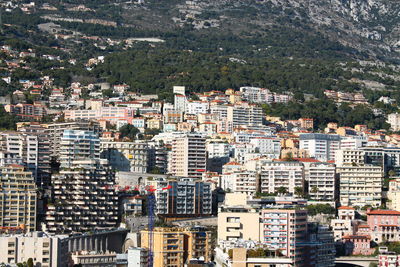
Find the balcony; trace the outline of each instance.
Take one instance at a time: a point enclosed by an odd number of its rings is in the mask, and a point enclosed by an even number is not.
[[[241,223],[239,222],[228,222],[226,225],[227,228],[241,228]]]
[[[240,238],[241,236],[241,235],[240,231],[229,231],[228,233],[227,231],[227,236],[229,237],[233,237]]]

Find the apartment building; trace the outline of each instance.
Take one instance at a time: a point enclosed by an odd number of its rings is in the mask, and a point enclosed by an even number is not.
[[[46,214],[46,223],[48,232],[56,233],[84,232],[96,229],[110,229],[116,227],[118,219],[118,197],[113,187],[115,184],[115,173],[106,165],[102,162],[97,160],[83,160],[81,161],[76,161],[74,167],[62,170],[52,178],[54,200],[54,204],[48,205],[48,210]]]
[[[59,159],[60,154],[61,140],[65,130],[73,130],[90,131],[96,134],[100,134],[101,130],[99,123],[94,121],[90,121],[76,120],[78,121],[68,122],[56,123],[44,124],[43,126],[47,129],[47,133],[49,138],[50,144],[51,157],[54,159]]]
[[[221,173],[222,171],[222,166],[227,163],[229,162],[230,151],[230,147],[229,143],[218,140],[217,140],[212,139],[207,142],[206,146],[207,156],[207,170]]]
[[[167,173],[168,169],[168,152],[166,147],[165,146],[158,142],[153,142],[149,143],[148,141],[149,148],[148,159],[148,166],[147,168],[148,172],[153,173],[159,173],[163,174]]]
[[[232,192],[244,194],[250,196],[255,196],[260,189],[259,184],[259,180],[260,175],[256,171],[244,170],[235,170],[235,171],[221,174],[221,178],[220,187],[226,191],[230,191]]]
[[[47,114],[47,111],[45,106],[39,103],[30,104],[26,104],[20,103],[19,104],[13,105],[5,105],[4,107],[5,111],[14,115],[28,119],[40,120],[41,118]]]
[[[281,147],[281,143],[280,139],[272,137],[267,137],[263,136],[265,137],[259,137],[251,138],[250,143],[254,145],[256,149],[256,152],[260,153],[274,159],[278,159],[280,156]]]
[[[100,143],[100,153],[101,158],[107,159],[111,167],[115,168],[119,171],[127,171],[141,173],[146,173],[147,171],[149,149],[147,143],[138,141],[134,142],[123,142],[109,141],[102,139]]]
[[[6,235],[0,236],[0,261],[9,265],[25,262],[30,258],[33,259],[34,266],[51,267],[58,267],[67,262],[67,257],[68,248],[61,242],[60,237],[48,235],[42,232],[33,232],[21,235]]]
[[[287,94],[283,94],[273,93],[269,90],[264,88],[252,87],[241,87],[240,90],[241,96],[243,99],[253,103],[275,103],[273,102],[281,103],[285,103],[289,102],[292,98],[292,96]]]
[[[340,135],[330,134],[308,133],[299,135],[300,141],[299,148],[308,151],[310,156],[321,161],[325,161],[334,160],[336,151],[340,148]]]
[[[305,166],[305,171],[307,176],[308,184],[308,193],[311,200],[318,201],[322,201],[335,202],[337,195],[336,170],[335,164],[323,163],[312,163]]]
[[[188,101],[186,105],[186,107],[185,112],[188,114],[195,114],[195,115],[207,113],[209,110],[209,102],[207,101]]]
[[[206,157],[206,150],[205,139],[202,135],[196,134],[187,134],[187,135],[174,139],[172,143],[172,149],[169,160],[169,171],[172,175],[177,176],[188,177],[192,177],[201,179],[203,173],[206,169],[207,158]]]
[[[159,190],[155,191],[156,202],[155,213],[158,215],[172,220],[178,218],[187,218],[211,216],[212,212],[212,190],[211,183],[204,182],[200,180],[185,178],[178,180],[173,180],[159,179],[156,181],[148,181],[148,184],[154,188]],[[161,190],[164,188],[170,188],[167,190]]]
[[[60,146],[61,144],[60,153],[60,158],[61,168],[68,168],[73,166],[75,161],[83,160],[88,159],[100,159],[100,141],[98,136],[96,133],[89,131],[69,130],[65,130],[61,139]]]
[[[111,106],[109,107],[101,107],[100,109],[92,110],[65,110],[64,113],[65,120],[70,121],[83,120],[88,121],[101,119],[109,122],[112,124],[117,124],[118,121],[126,121],[131,122],[132,118],[136,115],[136,108],[120,107],[115,107]]]
[[[18,159],[32,173],[36,184],[40,186],[48,186],[50,182],[50,147],[49,140],[43,129],[38,127],[36,130],[30,130],[27,128],[22,128],[20,132],[6,132],[0,133],[0,144],[1,150],[5,151],[10,158]]]
[[[399,242],[400,240],[399,233],[400,235],[400,212],[391,210],[367,210],[367,222],[369,229],[369,233],[371,237],[372,241],[379,243],[386,241],[393,242]]]
[[[127,256],[128,260],[128,267],[147,267],[148,265],[148,250],[144,248],[135,247],[132,247],[128,248]]]
[[[109,229],[115,227],[118,220],[118,210],[114,207],[118,207],[118,198],[113,187],[115,184],[115,173],[108,165],[106,160],[100,160],[100,140],[94,132],[83,131],[65,130],[61,142],[60,155],[61,171],[57,174],[53,175],[52,180],[54,204],[48,206],[48,210],[46,214],[46,224],[49,232],[65,233],[72,232],[80,232],[89,231],[95,229]]]
[[[255,244],[259,244],[269,250],[279,250],[281,255],[291,259],[291,263],[296,266],[309,266],[306,258],[308,242],[307,210],[303,206],[298,204],[294,199],[286,198],[267,199],[258,206],[246,200],[246,196],[242,194],[227,194],[224,204],[220,208],[218,215],[218,242],[221,248],[234,248],[239,241],[244,240],[251,240]]]
[[[260,241],[262,237],[262,230],[259,223],[260,217],[259,211],[255,208],[247,204],[247,198],[245,194],[228,193],[225,198],[224,205],[220,207],[218,214],[218,242],[229,241],[234,242],[241,239],[246,240]]]
[[[17,165],[7,165],[9,166],[0,167],[0,227],[13,228],[21,227],[28,232],[36,230],[36,215],[37,195],[35,182],[31,172],[25,170],[23,166]]]
[[[335,157],[335,162],[337,166],[342,166],[347,164],[363,165],[366,163],[365,160],[365,156],[366,154],[364,150],[358,149],[341,149],[336,152]]]
[[[388,114],[387,123],[388,123],[392,126],[391,127],[390,129],[393,131],[400,131],[400,114],[398,113],[390,113],[392,114]]]
[[[340,198],[339,198],[341,206],[349,206],[361,208],[367,205],[374,207],[378,207],[381,205],[382,195],[383,171],[381,167],[370,165],[359,166],[345,165],[346,166],[337,167],[337,172],[339,176],[340,185],[339,183]]]
[[[183,111],[178,110],[168,109],[169,110],[165,110],[163,114],[163,123],[166,124],[174,124],[178,123],[183,122]]]
[[[263,162],[260,166],[260,193],[276,193],[281,188],[285,188],[287,193],[295,194],[295,188],[299,187],[303,188],[304,182],[304,167],[302,163],[298,162],[293,162],[276,161],[272,162]]]
[[[396,177],[396,178],[389,181],[389,190],[387,193],[387,197],[389,200],[387,203],[388,208],[392,210],[400,211],[400,179]]]
[[[228,106],[227,111],[227,123],[231,124],[233,128],[240,127],[238,126],[258,125],[262,124],[263,118],[263,109],[255,105],[247,104],[240,104],[232,106]]]
[[[351,235],[354,233],[354,229],[353,222],[355,219],[355,209],[351,207],[342,206],[338,208],[338,216],[336,219],[332,219],[330,225],[332,229],[335,242],[336,241],[341,241],[344,236]]]
[[[211,248],[211,232],[200,227],[186,228],[166,228],[156,227],[152,233],[153,245],[153,267],[177,267],[184,266],[190,259],[195,258],[204,257],[205,262],[210,262],[212,253]],[[141,248],[149,248],[149,240],[150,234],[146,229],[141,232]]]
[[[175,94],[174,97],[174,109],[177,111],[185,112],[188,102],[188,101],[185,95],[177,94]]]

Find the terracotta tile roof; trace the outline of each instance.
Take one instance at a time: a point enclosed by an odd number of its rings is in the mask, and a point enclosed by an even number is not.
[[[346,210],[356,210],[354,208],[346,206],[342,206],[337,209]]]
[[[294,160],[302,162],[320,162],[319,160],[312,158],[294,158]]]
[[[400,213],[399,211],[389,210],[374,210],[367,212],[367,215],[399,215],[400,217]]]

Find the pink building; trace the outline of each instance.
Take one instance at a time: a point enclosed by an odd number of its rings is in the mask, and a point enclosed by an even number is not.
[[[367,213],[367,223],[370,229],[371,233],[372,240],[378,243],[385,241],[395,242],[400,241],[399,235],[400,233],[400,212],[391,210],[369,210]]]
[[[400,266],[400,256],[393,252],[386,252],[388,253],[380,254],[379,257],[379,267],[396,267]]]
[[[370,255],[374,253],[374,249],[370,246],[371,241],[371,237],[368,235],[347,235],[342,238],[344,244],[345,254],[348,255]]]
[[[47,114],[46,107],[43,105],[39,103],[29,104],[24,104],[20,103],[16,105],[5,105],[5,111],[15,115],[18,116],[28,118],[32,118],[37,120]]]

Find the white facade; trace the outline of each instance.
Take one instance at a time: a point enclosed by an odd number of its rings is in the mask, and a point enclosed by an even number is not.
[[[144,267],[148,266],[148,253],[147,249],[141,248],[136,248],[132,247],[130,248],[129,248],[127,253],[128,255],[128,267]]]
[[[336,170],[335,165],[331,164],[317,163],[311,163],[304,168],[307,168],[308,188],[308,192],[311,199],[317,201],[335,201],[336,191]]]
[[[250,143],[254,145],[258,153],[265,155],[267,154],[273,158],[279,158],[281,149],[281,144],[280,139],[276,138],[268,137],[258,137],[250,140]]]
[[[60,266],[66,259],[61,258],[62,249],[61,246],[60,238],[58,237],[49,236],[40,232],[34,232],[24,235],[0,236],[0,262],[11,264],[26,262],[29,258],[33,259],[34,266],[51,267],[55,267]],[[64,248],[66,253],[68,248]]]
[[[314,133],[308,134],[300,134],[300,149],[303,149],[307,151],[311,157],[315,158],[321,161],[327,161],[335,159],[335,153],[340,147],[340,135],[333,135]]]
[[[230,144],[225,142],[212,141],[211,139],[211,141],[207,143],[206,148],[208,154],[208,158],[220,158],[229,157],[230,153]]]
[[[209,102],[205,101],[188,101],[186,105],[186,113],[190,114],[194,114],[197,115],[203,113],[208,113],[209,107]]]
[[[110,165],[120,171],[127,171],[141,173],[147,173],[148,157],[148,153],[149,151],[147,142],[121,142],[109,141],[101,140],[100,147],[101,157],[107,159]]]
[[[349,165],[347,166],[338,167],[337,170],[340,176],[340,204],[343,206],[349,206],[362,208],[367,205],[374,207],[378,207],[381,205],[382,195],[383,172],[381,167],[375,166],[355,166]]]
[[[349,137],[342,137],[341,142],[340,148],[343,149],[358,149],[367,145],[368,141],[367,137],[365,136],[353,136]]]
[[[261,186],[261,193],[277,193],[278,189],[282,187],[286,188],[287,192],[294,194],[296,187],[303,187],[304,179],[304,167],[302,163],[296,162],[264,162],[261,166],[260,174]]]
[[[400,114],[398,113],[393,113],[388,115],[387,124],[388,122],[391,126],[391,130],[394,131],[400,131]]]
[[[257,189],[257,173],[254,171],[248,171],[245,170],[241,171],[236,171],[232,173],[221,174],[221,182],[220,187],[226,191],[232,191],[230,192],[245,194],[249,196],[255,196]]]
[[[187,102],[187,98],[183,95],[178,95],[178,94],[174,96],[174,108],[177,112],[178,111],[184,112],[186,110]]]

